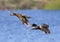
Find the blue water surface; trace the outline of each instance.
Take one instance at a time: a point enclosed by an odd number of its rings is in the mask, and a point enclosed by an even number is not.
[[[60,42],[60,10],[0,10],[0,42]],[[22,14],[33,17],[29,19],[29,21],[31,24],[36,23],[37,25],[41,25],[41,24],[45,23],[49,25],[49,28],[51,32],[51,34],[45,34],[44,32],[37,30],[28,30],[27,32],[27,28],[30,28],[28,27],[27,26],[22,24],[20,20],[15,16],[10,16],[10,13],[7,11],[13,12],[20,13],[18,14]]]

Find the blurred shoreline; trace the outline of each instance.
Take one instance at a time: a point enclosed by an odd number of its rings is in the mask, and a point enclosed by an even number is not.
[[[59,0],[55,1],[57,0],[0,0],[0,10],[10,10],[21,9],[22,10],[27,9],[60,9],[60,5],[58,4],[60,4]],[[55,8],[51,7],[54,6],[55,7],[54,5],[55,5],[56,4],[52,5],[53,6],[49,6],[53,3],[54,3],[54,2],[58,5],[57,8]],[[57,2],[58,3],[56,3],[56,2]],[[49,8],[49,7],[50,7],[51,8]]]

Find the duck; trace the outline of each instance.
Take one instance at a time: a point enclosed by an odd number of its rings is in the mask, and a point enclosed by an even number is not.
[[[46,24],[43,24],[39,26],[36,24],[32,24],[32,29],[30,30],[40,30],[44,32],[46,34],[50,34],[51,33],[48,27],[50,26]]]
[[[22,23],[23,24],[30,25],[29,21],[27,20],[32,17],[20,14],[15,13],[11,13],[10,16],[17,16],[20,21],[21,19]]]

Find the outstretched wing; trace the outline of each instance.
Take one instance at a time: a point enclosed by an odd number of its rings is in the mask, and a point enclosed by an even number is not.
[[[46,24],[42,24],[42,26],[41,24],[42,28],[48,28],[50,26]]]
[[[32,18],[30,16],[22,15],[27,18]]]

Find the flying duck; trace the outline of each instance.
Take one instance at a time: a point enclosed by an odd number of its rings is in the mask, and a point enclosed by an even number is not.
[[[27,19],[32,17],[24,15],[21,14],[13,13],[9,15],[14,16],[16,16],[21,20],[24,25],[25,22],[26,25],[30,25],[28,20]]]
[[[45,24],[43,24],[39,26],[35,25],[37,24],[32,24],[32,30],[41,30],[45,32],[46,34],[50,34],[50,30],[48,29],[49,25]]]

